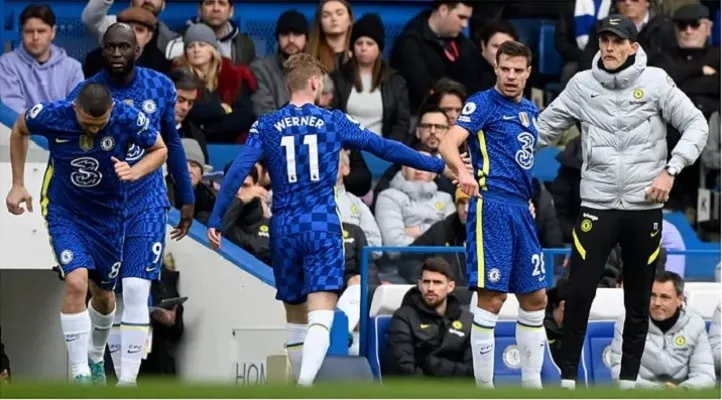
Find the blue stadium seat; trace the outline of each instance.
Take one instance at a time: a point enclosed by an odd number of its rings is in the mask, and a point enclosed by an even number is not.
[[[555,32],[556,28],[554,24],[543,23],[540,28],[538,49],[539,59],[538,67],[541,74],[558,76],[561,72],[562,64],[562,58],[555,48]]]
[[[233,161],[243,145],[227,144],[210,144],[207,146],[210,160],[208,160],[214,171],[222,171],[227,163]]]
[[[337,356],[348,356],[349,341],[348,326],[348,318],[344,312],[338,309],[335,311],[334,320],[331,328],[330,339],[330,345],[327,354]]]
[[[373,180],[378,180],[383,174],[393,163],[383,160],[379,158],[374,155],[364,151],[362,154],[371,174]]]
[[[530,47],[533,53],[537,53],[538,49],[540,32],[540,27],[545,24],[554,23],[554,21],[541,19],[521,18],[517,19],[510,19],[509,21],[513,26],[517,32],[520,41]]]
[[[367,344],[367,357],[373,374],[377,379],[381,380],[381,368],[385,355],[386,333],[389,324],[391,320],[391,316],[387,315],[383,315],[369,318]]]
[[[592,382],[596,385],[607,385],[611,384],[610,353],[610,346],[614,336],[614,327],[615,321],[590,321],[588,326],[583,353],[589,361],[591,378]]]

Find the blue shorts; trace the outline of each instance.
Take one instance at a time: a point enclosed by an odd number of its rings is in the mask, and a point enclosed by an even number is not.
[[[487,289],[499,292],[521,294],[530,293],[546,287],[546,278],[543,254],[539,243],[534,219],[528,209],[528,203],[520,200],[504,198],[482,194],[483,198],[472,198],[469,205],[466,227],[467,232],[466,253],[470,290]]]
[[[271,234],[270,243],[271,259],[277,291],[276,299],[289,304],[300,304],[305,302],[307,294],[321,291],[339,292],[342,287],[345,268],[343,240],[341,235],[327,232],[307,232],[287,236],[275,237]]]
[[[121,269],[123,246],[123,217],[105,219],[101,221],[88,220],[86,216],[78,216],[56,209],[50,209],[46,216],[47,225],[50,242],[63,277],[78,269],[84,268],[88,270],[88,275],[101,289],[110,291],[114,289]]]
[[[125,221],[124,261],[120,274],[120,279],[127,278],[139,278],[147,280],[155,280],[159,279],[163,263],[163,255],[167,224],[167,212],[165,208],[159,207],[154,209],[146,210],[127,217]]]

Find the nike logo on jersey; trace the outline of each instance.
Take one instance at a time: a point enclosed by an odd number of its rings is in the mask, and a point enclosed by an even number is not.
[[[659,234],[660,231],[658,230],[656,231],[651,233],[650,236],[650,237],[654,237]]]
[[[504,115],[502,118],[505,120],[512,120],[516,117],[514,116],[510,116]]]
[[[152,267],[146,267],[145,271],[148,272],[152,272],[157,268],[154,266]]]
[[[67,139],[56,138],[56,143],[65,143],[70,141],[71,140]]]

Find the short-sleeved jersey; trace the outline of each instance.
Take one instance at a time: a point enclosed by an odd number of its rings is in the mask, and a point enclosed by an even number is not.
[[[175,116],[176,91],[173,83],[168,77],[151,69],[136,67],[134,79],[126,85],[117,85],[109,77],[104,70],[80,83],[71,93],[68,98],[74,99],[82,87],[89,83],[100,83],[109,88],[114,99],[136,108],[144,113],[150,120],[150,126],[161,134],[166,144],[171,142],[170,134],[177,135]],[[128,202],[126,206],[130,215],[134,214],[146,209],[170,207],[167,190],[160,168],[147,176],[128,185]],[[126,160],[131,166],[138,162],[146,154],[143,148],[132,145],[128,151]]]
[[[132,143],[144,148],[152,147],[157,139],[157,131],[151,128],[147,117],[136,109],[116,101],[107,125],[94,136],[87,136],[78,123],[71,101],[57,101],[37,104],[25,113],[25,121],[30,134],[47,137],[49,147],[50,161],[42,189],[42,209],[44,216],[55,207],[86,219],[100,218],[109,214],[122,216],[127,190],[126,185],[117,177],[111,157],[115,157],[121,160],[125,159],[127,149]]]
[[[519,103],[502,95],[495,88],[476,93],[467,100],[458,119],[456,124],[470,132],[467,142],[473,165],[475,174],[479,181],[481,193],[485,192],[518,198],[527,201],[531,199],[533,194],[532,182],[534,159],[534,152],[538,138],[536,123],[539,109],[531,102],[523,98]]]

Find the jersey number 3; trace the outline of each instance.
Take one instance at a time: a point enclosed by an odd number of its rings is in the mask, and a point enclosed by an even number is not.
[[[294,136],[284,136],[281,140],[281,146],[285,148],[288,180],[289,183],[296,183],[298,179],[297,174],[296,149]],[[317,181],[320,179],[319,175],[318,146],[317,135],[307,135],[303,137],[303,144],[308,146],[308,160],[310,171],[310,181]]]
[[[97,186],[102,181],[102,173],[98,171],[100,164],[95,158],[89,157],[81,157],[75,159],[70,162],[70,165],[76,168],[76,171],[72,172],[70,177],[73,184],[82,188],[87,188]]]

